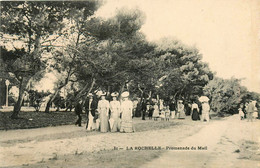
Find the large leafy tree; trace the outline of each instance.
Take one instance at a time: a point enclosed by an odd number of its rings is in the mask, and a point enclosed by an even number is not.
[[[68,7],[66,14],[66,18],[64,22],[66,25],[66,27],[62,29],[59,41],[55,42],[59,44],[61,43],[64,45],[60,48],[56,48],[53,52],[52,63],[50,64],[49,71],[55,72],[58,76],[58,80],[54,89],[54,93],[50,97],[45,108],[45,112],[49,112],[50,107],[53,101],[58,94],[62,88],[66,87],[69,83],[78,81],[75,74],[77,68],[82,61],[78,56],[77,52],[77,48],[81,45],[87,45],[89,41],[93,42],[93,35],[89,33],[89,30],[87,29],[89,22],[89,18],[91,17],[101,4],[97,1],[84,1],[82,2],[70,3],[65,2]]]
[[[242,99],[245,95],[247,91],[246,90],[246,89],[239,84],[241,80],[233,78],[229,79],[225,79],[214,77],[214,79],[209,82],[204,88],[204,94],[208,96],[210,99],[210,103],[211,109],[221,115],[225,113],[229,113],[233,114],[237,108]]]
[[[163,39],[157,43],[158,45],[156,51],[158,56],[160,60],[160,68],[163,75],[160,81],[160,94],[161,94],[167,97],[172,96],[175,98],[182,98],[186,99],[186,100],[199,95],[203,93],[203,88],[213,77],[213,73],[209,69],[208,65],[201,61],[202,56],[199,52],[195,47],[190,47],[183,44],[180,41],[168,38],[167,39]]]
[[[91,15],[96,6],[94,1],[70,2],[65,2],[61,1],[53,2],[48,1],[42,2],[38,1],[38,2],[27,1],[23,2],[1,2],[1,32],[4,42],[13,44],[14,46],[18,43],[24,44],[19,48],[23,48],[24,54],[14,62],[13,67],[17,68],[13,72],[19,82],[19,98],[15,105],[11,118],[15,118],[18,116],[24,96],[24,92],[33,76],[46,67],[41,65],[45,65],[44,59],[45,53],[49,51],[53,46],[53,42],[59,38],[66,23],[63,19],[68,18],[72,18],[75,14],[74,9],[88,7],[92,9],[90,10],[82,11],[87,15]],[[84,22],[84,20],[80,20],[79,22]]]

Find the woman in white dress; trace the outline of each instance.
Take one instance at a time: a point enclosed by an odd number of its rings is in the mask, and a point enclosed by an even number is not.
[[[201,119],[202,121],[207,120],[205,121],[209,122],[209,117],[210,107],[207,101],[203,101],[205,102],[202,102],[202,114]]]
[[[134,132],[133,126],[132,115],[133,105],[132,101],[128,99],[129,93],[130,92],[123,92],[121,96],[122,96],[123,100],[121,104],[122,117],[121,118],[121,125],[120,132]]]
[[[100,132],[108,132],[109,127],[108,120],[109,106],[110,106],[108,101],[105,98],[105,93],[104,92],[101,96],[101,100],[98,103],[98,110],[100,122]]]
[[[111,94],[112,98],[112,101],[110,103],[110,109],[111,113],[109,121],[110,125],[111,132],[115,132],[119,131],[120,127],[120,117],[121,107],[120,103],[117,99],[118,93],[115,93],[115,92]]]

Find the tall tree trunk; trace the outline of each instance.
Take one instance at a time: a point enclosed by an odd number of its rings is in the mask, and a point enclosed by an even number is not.
[[[47,103],[45,110],[45,113],[49,113],[50,112],[50,108],[53,101],[60,91],[62,87],[60,88],[58,88],[53,95],[52,95]]]
[[[14,119],[18,118],[19,113],[21,109],[22,104],[24,96],[24,93],[29,83],[30,78],[28,77],[22,77],[22,78],[19,85],[19,94],[17,102],[15,103],[12,115],[11,114],[10,118]]]

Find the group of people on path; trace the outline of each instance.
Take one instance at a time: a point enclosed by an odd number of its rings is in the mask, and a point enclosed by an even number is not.
[[[239,119],[242,120],[246,118],[247,118],[247,121],[251,121],[251,122],[257,118],[258,118],[258,111],[256,105],[256,101],[252,100],[249,100],[251,101],[244,103],[246,104],[240,104],[240,106],[238,110],[239,112]]]
[[[105,132],[109,132],[107,131],[116,132],[134,132],[133,121],[132,122],[133,112],[132,114],[133,108],[133,104],[131,100],[129,100],[129,92],[123,92],[121,95],[122,99],[121,103],[118,99],[119,93],[115,92],[111,94],[112,100],[109,102],[106,98],[106,93],[102,92],[98,94],[100,96],[99,100],[94,99],[94,95],[93,94],[89,94],[87,99],[84,104],[87,119],[86,123],[86,127],[87,131],[98,130],[96,131]],[[78,101],[80,102],[75,106],[75,111],[78,117],[78,119],[75,124],[81,126],[81,121],[82,119],[81,114],[83,110],[83,105],[82,101]]]
[[[176,119],[185,119],[186,114],[186,110],[182,100],[178,100],[176,106],[175,104],[175,100],[171,99],[169,102],[165,103],[161,100],[150,103],[148,101],[147,106],[143,104],[144,104],[142,101],[142,107],[143,107],[142,112],[142,119],[145,120],[145,114],[147,110],[148,114],[149,119],[153,119],[158,122],[158,119],[169,121],[170,117],[172,119],[178,118]],[[209,116],[210,110],[209,99],[206,99],[201,101],[201,110],[198,105],[194,100],[193,102],[190,106],[190,111],[191,119],[195,121],[199,120],[206,121],[208,122],[210,118]],[[201,112],[201,116],[200,118],[200,114]]]

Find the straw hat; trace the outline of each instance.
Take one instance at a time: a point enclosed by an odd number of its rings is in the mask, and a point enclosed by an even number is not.
[[[121,95],[124,99],[124,97],[128,97],[129,96],[129,92],[126,91],[121,94]]]
[[[113,97],[117,97],[119,95],[118,92],[114,92],[110,95]]]

